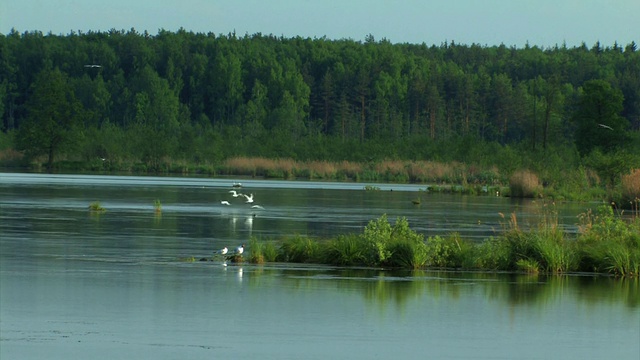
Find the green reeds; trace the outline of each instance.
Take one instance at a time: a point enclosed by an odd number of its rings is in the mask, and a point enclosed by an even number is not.
[[[102,204],[98,201],[93,201],[95,202],[90,203],[89,208],[88,206],[89,211],[94,212],[103,212],[107,210],[101,205]]]
[[[162,210],[162,205],[160,200],[159,199],[155,199],[154,202],[154,208],[156,213],[160,213]]]
[[[319,254],[319,244],[310,238],[298,235],[285,239],[282,244],[281,243],[278,260],[286,262],[305,263],[317,261],[320,259]]]
[[[391,254],[388,260],[388,264],[393,267],[395,267],[415,270],[425,268],[429,260],[429,252],[426,244],[422,241],[416,241],[404,239],[399,239],[389,244],[389,250]]]
[[[266,262],[273,262],[277,260],[278,254],[278,250],[273,242],[261,241],[256,238],[252,237],[250,241],[250,249],[251,249],[248,261],[255,264],[262,264]]]
[[[572,242],[565,241],[563,238],[557,239],[553,237],[541,236],[543,234],[536,234],[535,245],[536,254],[534,254],[535,258],[538,259],[543,269],[550,273],[563,273],[577,270],[578,261],[579,259],[575,248]]]
[[[333,240],[329,241],[322,251],[321,257],[325,263],[333,265],[346,266],[358,266],[369,265],[367,256],[368,250],[366,242],[362,241],[360,235],[350,234],[339,236]]]

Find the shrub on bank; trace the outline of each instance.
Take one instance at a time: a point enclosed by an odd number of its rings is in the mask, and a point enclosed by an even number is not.
[[[640,169],[633,169],[629,174],[623,175],[621,179],[622,195],[622,200],[631,204],[635,204],[637,211],[637,204],[640,198]]]
[[[540,194],[541,188],[540,182],[537,175],[527,170],[521,170],[517,171],[511,176],[509,184],[511,197],[535,198]]]

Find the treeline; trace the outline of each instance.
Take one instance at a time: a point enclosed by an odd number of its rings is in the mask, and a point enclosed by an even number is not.
[[[506,148],[507,155],[515,151],[523,156],[508,156],[506,161],[526,162],[555,161],[552,166],[576,165],[595,150],[599,155],[623,152],[638,155],[640,123],[640,54],[635,43],[551,48],[466,45],[446,41],[440,45],[395,44],[369,36],[364,41],[277,37],[259,34],[247,35],[160,31],[154,35],[129,31],[74,33],[62,36],[33,31],[0,35],[0,113],[2,117],[2,150],[10,148],[22,151],[28,159],[44,156],[50,167],[59,159],[143,163],[150,169],[161,169],[167,162],[214,163],[236,156],[338,161],[368,161],[394,159],[476,162],[491,166]],[[637,157],[627,157],[623,168],[637,167]]]

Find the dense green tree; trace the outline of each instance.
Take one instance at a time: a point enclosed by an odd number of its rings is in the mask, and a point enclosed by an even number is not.
[[[57,68],[53,70],[42,70],[36,77],[31,89],[30,95],[26,104],[28,114],[25,122],[19,130],[18,139],[19,148],[25,151],[30,158],[44,154],[47,158],[47,169],[51,172],[55,158],[62,152],[70,149],[78,141],[81,109],[66,75]]]
[[[583,85],[577,108],[573,116],[574,121],[577,127],[576,132],[576,145],[581,154],[586,155],[597,148],[606,153],[623,147],[629,125],[629,121],[619,115],[623,108],[623,97],[620,90],[612,88],[610,84],[603,80],[590,80]]]

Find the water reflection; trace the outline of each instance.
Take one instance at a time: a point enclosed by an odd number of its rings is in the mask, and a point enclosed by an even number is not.
[[[400,309],[412,301],[425,297],[438,299],[443,297],[448,301],[454,300],[473,292],[480,294],[488,301],[501,302],[508,306],[530,306],[543,309],[569,297],[580,303],[591,304],[604,303],[621,304],[633,310],[640,308],[640,291],[638,279],[619,279],[603,276],[553,276],[518,274],[502,274],[471,272],[397,271],[363,269],[343,269],[339,268],[327,270],[296,268],[282,268],[256,267],[251,273],[251,285],[264,286],[262,277],[270,278],[287,277],[295,289],[315,289],[320,281],[332,285],[334,289],[351,293],[357,292],[369,303],[385,307],[391,305]]]

